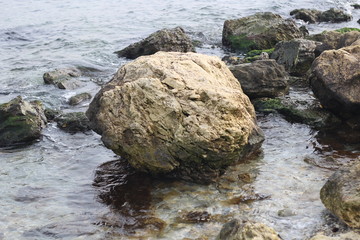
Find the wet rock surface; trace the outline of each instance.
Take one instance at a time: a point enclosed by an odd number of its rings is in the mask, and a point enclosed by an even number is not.
[[[275,232],[275,230],[269,227],[264,224],[255,222],[241,222],[240,220],[234,219],[224,225],[216,239],[217,240],[249,240],[253,239],[260,240],[281,240],[280,236]]]
[[[96,95],[87,112],[92,128],[101,135],[105,145],[119,155],[126,157],[132,166],[141,171],[157,174],[171,173],[173,177],[204,182],[213,180],[225,166],[240,160],[246,155],[258,149],[263,139],[262,131],[256,126],[255,112],[248,98],[242,91],[239,83],[220,59],[195,53],[167,53],[161,52],[151,56],[139,58],[133,62],[123,66],[111,81]]]
[[[195,49],[191,40],[186,34],[184,30],[180,26],[172,29],[163,29],[156,32],[152,34],[143,40],[139,42],[133,44],[119,51],[115,52],[119,57],[124,57],[134,59],[140,56],[149,55],[153,54],[159,51],[174,52],[194,52]]]
[[[56,70],[44,73],[43,77],[45,84],[52,84],[56,86],[61,89],[67,89],[69,90],[77,88],[80,86],[80,82],[75,79],[76,78],[81,76],[81,71],[75,68],[66,68],[64,69],[56,69]]]
[[[333,213],[337,216],[349,226],[355,228],[360,228],[360,163],[357,162],[347,167],[341,169],[334,173],[328,180],[321,190],[320,195],[322,201],[326,208],[327,208]]]
[[[312,23],[323,22],[330,22],[334,23],[350,21],[353,17],[342,10],[332,8],[328,10],[323,12],[315,9],[296,9],[290,12],[290,15],[294,16],[296,19],[300,19],[306,22]]]
[[[90,126],[89,121],[84,112],[74,112],[70,113],[63,113],[53,119],[57,122],[57,126],[61,129],[68,132],[72,133],[81,132],[85,132],[91,130]]]
[[[276,44],[274,52],[271,54],[271,58],[275,59],[278,63],[284,65],[286,70],[292,75],[297,76],[304,76],[310,68],[315,58],[315,50],[317,46],[321,45],[321,42],[319,42],[303,39],[292,39],[294,40],[280,42]]]
[[[265,60],[259,60],[254,62],[250,64],[243,64],[231,66],[229,68],[230,70],[239,81],[244,92],[246,94],[251,98],[268,97],[273,97],[285,95],[288,91],[288,81],[289,77],[283,66],[277,64],[275,60],[271,59]]]
[[[20,95],[16,98],[11,100],[10,102],[1,104],[0,107],[0,146],[10,146],[16,144],[25,143],[40,138],[41,134],[41,130],[46,126],[47,120],[45,116],[43,106],[41,102],[37,101],[28,102],[24,100]]]
[[[239,19],[227,20],[224,23],[222,39],[223,45],[234,50],[242,50],[246,51],[253,49],[269,49],[274,47],[277,42],[290,40],[296,38],[300,38],[304,36],[303,33],[292,20],[285,20],[279,15],[268,12],[264,13],[260,13]]]
[[[348,47],[337,50],[332,50],[324,52],[315,60],[312,66],[312,72],[310,78],[310,82],[313,92],[320,101],[323,107],[328,109],[339,115],[341,117],[347,119],[354,115],[358,115],[360,108],[360,95],[358,94],[360,90],[360,78],[359,74],[360,62],[360,44]]]
[[[81,93],[71,97],[69,100],[69,104],[73,106],[77,105],[83,102],[91,99],[92,97],[90,93],[84,92],[86,93]]]

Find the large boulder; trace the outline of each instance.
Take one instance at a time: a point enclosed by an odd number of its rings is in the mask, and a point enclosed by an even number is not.
[[[264,224],[256,222],[252,222],[246,221],[247,222],[242,222],[236,219],[234,219],[224,225],[216,239],[217,240],[281,240],[280,236],[277,234],[273,228],[269,227]]]
[[[328,180],[321,190],[320,195],[321,200],[327,209],[344,221],[348,226],[355,228],[360,228],[360,163],[355,163],[352,165],[339,170],[332,175]]]
[[[312,66],[312,72],[310,78],[310,82],[313,92],[320,101],[324,108],[329,109],[343,118],[347,119],[360,114],[360,71],[359,73],[360,66],[360,44],[336,50],[331,50],[323,52],[318,58],[316,58]]]
[[[44,128],[47,121],[44,112],[43,106],[41,102],[37,101],[28,102],[24,100],[19,96],[9,102],[0,105],[0,146],[9,146],[20,143],[25,143],[36,139],[41,136],[41,130]]]
[[[172,29],[163,29],[156,32],[152,34],[146,38],[140,41],[130,45],[122,50],[115,52],[119,57],[125,57],[130,59],[134,59],[140,56],[153,54],[159,51],[176,52],[195,52],[195,49],[190,38],[186,34],[184,30],[180,26]]]
[[[278,63],[284,65],[286,70],[292,75],[301,77],[305,75],[310,68],[315,58],[315,50],[317,46],[321,45],[321,43],[315,41],[303,39],[294,39],[289,41],[283,41],[276,44],[274,52],[271,54],[271,58],[275,59]]]
[[[235,50],[267,49],[273,48],[277,42],[290,40],[294,38],[300,38],[304,36],[303,32],[297,27],[294,21],[284,19],[279,15],[268,12],[265,12],[238,19],[228,20],[224,21],[222,40],[223,45]]]
[[[154,174],[166,174],[187,180],[210,181],[220,173],[223,168],[242,159],[245,155],[259,148],[263,139],[263,133],[256,124],[256,118],[254,109],[249,99],[243,92],[239,83],[222,61],[216,57],[192,53],[170,53],[160,52],[150,56],[141,57],[121,67],[114,77],[93,99],[86,114],[90,120],[92,128],[101,135],[105,145],[116,153],[126,158],[135,169]]]
[[[263,60],[258,60],[252,63],[242,64],[231,66],[229,68],[234,75],[239,81],[245,94],[247,94],[250,98],[269,97],[274,97],[284,95],[288,92],[288,81],[289,77],[283,66],[278,64],[275,60],[271,59],[265,59]]]

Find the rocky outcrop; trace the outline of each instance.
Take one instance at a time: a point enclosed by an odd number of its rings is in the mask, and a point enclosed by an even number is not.
[[[359,240],[360,238],[360,234],[355,232],[349,232],[345,233],[342,233],[336,236],[327,236],[321,233],[319,233],[310,239],[311,240]]]
[[[249,153],[259,148],[263,139],[263,134],[256,124],[255,111],[247,96],[243,93],[240,84],[221,60],[215,57],[192,53],[170,53],[160,52],[151,56],[141,57],[121,67],[112,80],[95,96],[88,109],[87,115],[91,122],[91,127],[100,134],[105,145],[116,153],[127,159],[133,167],[141,171],[153,174],[166,174],[187,180],[204,181],[211,181],[228,165],[240,160]]]
[[[217,236],[216,240],[282,240],[279,236],[275,231],[275,230],[269,227],[264,224],[255,222],[240,222],[237,218],[223,225],[219,235]]]
[[[25,143],[36,139],[41,136],[41,130],[44,128],[47,121],[44,112],[42,103],[38,101],[26,102],[28,101],[23,100],[21,96],[17,97],[9,102],[0,105],[0,146],[9,146],[20,143]]]
[[[274,52],[271,54],[271,58],[275,59],[278,63],[284,65],[286,70],[292,75],[301,77],[305,75],[310,68],[315,58],[315,50],[317,46],[321,45],[321,43],[314,41],[302,39],[294,39],[289,41],[283,41],[276,44]]]
[[[296,9],[290,12],[290,15],[294,16],[296,19],[300,19],[304,21],[309,23],[324,22],[330,22],[334,23],[350,21],[352,18],[352,16],[344,12],[343,10],[331,8],[329,10],[322,12],[318,10],[314,9]]]
[[[272,59],[265,59],[256,61],[250,64],[241,64],[228,67],[234,75],[239,81],[245,94],[247,94],[250,98],[269,97],[274,97],[284,95],[288,92],[288,82],[289,76],[285,71],[284,67],[276,63],[276,61]]]
[[[58,127],[63,130],[72,133],[81,132],[85,132],[91,130],[91,129],[89,125],[89,121],[84,112],[73,112],[71,113],[65,113],[61,114],[54,119],[57,124]]]
[[[70,105],[74,106],[79,104],[83,102],[91,99],[92,97],[90,93],[84,92],[85,93],[81,93],[71,97],[69,100],[69,105]]]
[[[349,226],[355,228],[360,228],[360,163],[354,163],[353,165],[339,170],[332,175],[328,180],[321,190],[320,195],[321,200],[327,209],[328,209],[342,220]]]
[[[299,38],[303,37],[303,33],[292,20],[285,20],[279,15],[268,12],[264,13],[260,13],[239,19],[228,20],[224,21],[222,40],[223,45],[234,50],[268,49],[273,48],[278,41],[287,41],[295,38]]]
[[[323,52],[318,58],[316,58],[312,66],[312,72],[310,78],[310,82],[313,92],[320,101],[323,107],[329,109],[343,118],[347,119],[357,115],[359,115],[360,107],[360,76],[359,72],[360,66],[360,44],[336,50],[331,50]]]
[[[65,69],[56,69],[56,70],[44,73],[43,78],[45,83],[48,84],[52,84],[56,86],[61,89],[70,89],[68,90],[74,89],[80,86],[80,83],[75,79],[73,78],[80,77],[81,73],[78,69],[74,68],[67,68]]]
[[[156,32],[139,42],[132,44],[125,48],[119,51],[115,52],[119,57],[125,57],[130,59],[134,59],[140,56],[149,55],[153,54],[159,51],[174,52],[195,52],[195,49],[190,38],[186,34],[184,30],[180,27],[177,27],[173,29],[163,29]]]

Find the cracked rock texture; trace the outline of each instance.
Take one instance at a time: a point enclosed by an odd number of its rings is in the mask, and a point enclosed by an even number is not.
[[[238,81],[219,58],[193,53],[158,52],[154,55],[141,57],[121,67],[110,82],[97,94],[89,107],[87,114],[93,129],[100,134],[105,145],[116,153],[127,159],[132,166],[141,171],[155,174],[165,174],[169,176],[188,180],[204,182],[211,181],[227,166],[242,159],[246,155],[259,148],[263,140],[263,133],[256,123],[255,111],[248,97],[244,94]]]

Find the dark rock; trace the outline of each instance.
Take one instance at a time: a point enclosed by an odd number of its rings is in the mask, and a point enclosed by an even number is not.
[[[334,173],[328,180],[321,190],[320,195],[321,200],[325,206],[329,210],[343,221],[349,226],[355,228],[360,228],[360,163],[357,162],[352,165],[348,167],[343,168]]]
[[[239,50],[246,51],[254,49],[269,49],[274,47],[277,42],[282,41],[290,40],[294,38],[299,38],[303,37],[303,33],[292,20],[285,20],[279,15],[268,12],[264,13],[260,13],[239,19],[227,20],[224,23],[222,39],[223,46],[229,47],[234,50]]]
[[[360,4],[352,4],[351,6],[355,9],[360,9]]]
[[[10,146],[16,144],[25,143],[37,139],[41,136],[41,130],[46,126],[47,120],[44,114],[43,106],[41,102],[37,101],[28,102],[23,100],[21,96],[17,97],[9,102],[0,105],[0,146]]]
[[[296,19],[300,19],[306,22],[311,23],[315,23],[319,21],[319,18],[322,12],[318,10],[314,9],[296,9],[292,11],[291,10],[290,15],[295,17]]]
[[[288,75],[285,71],[284,67],[276,63],[276,61],[272,59],[265,60],[256,61],[250,64],[243,64],[231,66],[229,68],[234,75],[240,82],[244,92],[246,94],[251,98],[268,97],[274,97],[286,94],[288,91]]]
[[[187,212],[180,214],[182,215],[178,217],[177,222],[182,223],[198,223],[209,222],[211,219],[211,214],[206,211],[189,211],[191,212]]]
[[[346,119],[359,115],[360,111],[360,76],[359,72],[360,66],[360,44],[336,50],[329,50],[324,52],[317,58],[315,60],[312,66],[312,72],[310,78],[310,84],[315,95],[320,101],[323,107],[328,109],[339,115],[339,117]]]
[[[54,119],[56,121],[59,128],[71,133],[80,132],[85,132],[90,130],[89,123],[89,121],[84,112],[72,112],[72,113],[68,113],[62,114]]]
[[[74,79],[72,79],[81,76],[81,72],[78,69],[74,68],[67,68],[65,69],[56,69],[56,70],[44,73],[43,78],[45,83],[48,84],[52,84],[56,86],[61,89],[74,89],[79,87],[80,83]]]
[[[177,27],[172,29],[163,29],[156,32],[152,34],[148,37],[141,41],[130,45],[122,50],[115,52],[119,57],[124,57],[134,59],[140,56],[147,55],[151,55],[159,51],[176,52],[196,52],[192,42],[185,32],[181,27]]]
[[[222,62],[223,61],[228,65],[234,65],[241,64],[245,63],[245,59],[240,57],[234,56],[225,56],[222,58]]]
[[[241,222],[240,220],[235,219],[225,224],[224,224],[219,234],[216,238],[216,240],[248,240],[252,239],[261,240],[282,240],[279,236],[275,231],[275,230],[261,223],[245,221]]]
[[[286,70],[293,76],[303,76],[307,73],[311,66],[315,58],[315,50],[317,46],[321,45],[321,43],[314,41],[302,39],[294,39],[289,41],[283,42],[279,42],[275,47],[275,51],[271,54],[271,58],[275,59],[278,63],[284,65]]]
[[[45,115],[48,121],[52,121],[53,120],[58,116],[62,114],[62,111],[60,110],[56,110],[48,108],[46,108],[44,112]]]
[[[352,16],[344,12],[343,10],[331,8],[331,9],[328,10],[321,13],[321,14],[319,17],[319,22],[330,22],[334,23],[350,21],[352,18]]]
[[[84,92],[86,93],[81,93],[74,96],[69,99],[69,104],[73,106],[77,105],[87,100],[90,100],[92,97],[90,93],[88,93]]]

